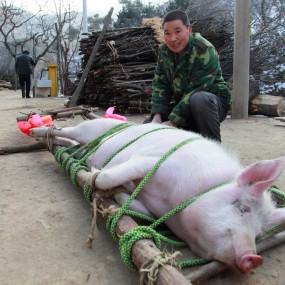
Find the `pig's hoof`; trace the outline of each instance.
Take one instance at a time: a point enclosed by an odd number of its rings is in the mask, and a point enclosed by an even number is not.
[[[262,265],[263,261],[263,259],[261,256],[252,254],[248,254],[248,255],[243,256],[239,263],[239,268],[242,273],[247,273]]]
[[[35,127],[37,128],[32,128],[30,131],[30,136],[35,137],[45,137],[49,128],[45,127]]]
[[[96,189],[96,187],[95,182],[98,175],[100,174],[101,170],[97,169],[94,169],[93,167],[92,172],[86,172],[82,174],[82,176],[86,184],[87,183],[92,189]]]

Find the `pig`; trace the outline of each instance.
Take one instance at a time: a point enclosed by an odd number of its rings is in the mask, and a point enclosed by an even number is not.
[[[267,190],[279,176],[285,167],[285,157],[275,159],[259,161],[246,167],[242,166],[237,156],[228,150],[221,144],[203,137],[195,133],[154,123],[133,125],[106,140],[94,154],[87,158],[86,162],[92,171],[98,175],[95,181],[95,188],[105,190],[120,186],[124,186],[130,194],[160,158],[173,147],[186,139],[194,139],[171,154],[159,167],[130,206],[133,209],[158,218],[190,198],[206,190],[210,190],[180,212],[166,220],[166,224],[173,233],[188,244],[192,251],[200,257],[210,260],[217,260],[225,264],[230,268],[246,274],[263,264],[263,258],[257,254],[255,241],[257,236],[261,234],[272,225],[284,222],[285,216],[285,210],[276,206]],[[59,130],[52,130],[51,135],[77,141],[81,144],[88,143],[115,126],[123,122],[113,119],[98,118],[94,120],[84,122],[74,127],[70,127]],[[140,136],[142,136],[117,154],[105,167],[100,169],[106,159],[127,143]],[[38,128],[31,131],[32,136],[39,137],[45,135],[47,128]],[[116,200],[122,204],[129,196],[122,193],[115,195]]]

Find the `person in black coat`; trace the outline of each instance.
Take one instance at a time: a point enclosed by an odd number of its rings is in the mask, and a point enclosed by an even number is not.
[[[31,98],[30,95],[31,79],[31,75],[33,71],[32,67],[36,65],[36,63],[33,58],[29,56],[30,52],[28,51],[23,51],[23,54],[19,56],[16,60],[15,68],[19,78],[20,87],[22,92],[22,98]]]

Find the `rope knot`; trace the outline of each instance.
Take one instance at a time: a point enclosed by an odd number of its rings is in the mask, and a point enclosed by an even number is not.
[[[151,259],[142,265],[141,269],[140,270],[140,285],[155,285],[160,266],[165,266],[167,265],[174,266],[178,263],[176,257],[182,253],[178,252],[174,252],[173,254],[169,254],[164,252],[159,252]]]
[[[101,205],[99,205],[99,208],[101,208],[96,210],[100,213],[101,213],[101,214],[104,218],[108,218],[111,214],[112,215],[116,214],[119,210],[116,206],[112,205],[110,207],[106,208],[105,208]]]

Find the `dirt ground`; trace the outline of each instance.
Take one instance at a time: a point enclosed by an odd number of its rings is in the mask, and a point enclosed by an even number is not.
[[[109,284],[126,285],[139,284],[137,272],[131,272],[122,262],[119,253],[117,244],[106,231],[103,218],[99,218],[99,227],[100,233],[92,250],[84,246],[89,231],[91,220],[91,213],[80,189],[74,187],[69,179],[56,163],[53,156],[46,150],[38,151],[0,156],[0,170],[1,174],[0,195],[0,284],[5,285],[37,285],[56,284],[60,285],[83,284],[105,285]],[[245,120],[227,119],[222,125],[222,137],[223,143],[239,155],[243,164],[247,165],[257,160],[276,158],[285,154],[285,128],[272,125],[267,117],[255,116]],[[32,138],[26,136],[19,131],[16,124],[16,118],[31,111],[39,113],[43,110],[63,108],[63,98],[42,98],[22,99],[19,91],[0,91],[0,109],[1,113],[0,136],[0,146],[15,145],[35,142]],[[264,258],[264,264],[252,273],[245,275],[237,274],[227,271],[214,278],[203,283],[207,285],[244,284],[283,285],[285,277],[285,246],[283,245],[262,254]],[[69,121],[55,122],[59,126],[72,126],[83,120],[79,117]],[[285,172],[276,183],[281,190],[285,191]],[[129,121],[142,122],[145,116],[128,116]]]

